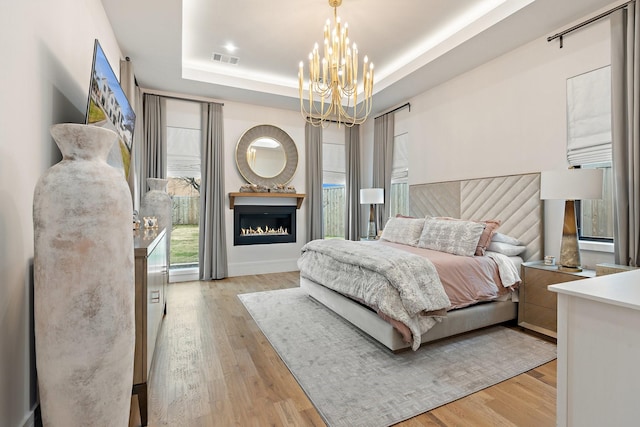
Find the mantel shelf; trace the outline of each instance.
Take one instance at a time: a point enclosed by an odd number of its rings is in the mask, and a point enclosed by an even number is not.
[[[306,194],[291,193],[265,192],[229,192],[230,209],[234,209],[236,197],[251,197],[274,198],[297,198],[297,209],[299,209]]]

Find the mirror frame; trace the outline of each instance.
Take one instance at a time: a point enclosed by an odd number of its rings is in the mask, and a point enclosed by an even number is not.
[[[298,153],[297,148],[292,138],[285,132],[281,129],[275,126],[265,124],[255,126],[247,130],[240,138],[236,146],[235,158],[239,172],[248,183],[258,185],[264,185],[269,187],[279,184],[284,185],[289,183],[295,174],[298,162]],[[260,176],[253,171],[248,163],[246,154],[250,144],[260,138],[270,138],[279,142],[283,147],[285,154],[285,165],[282,171],[276,176],[267,178]]]

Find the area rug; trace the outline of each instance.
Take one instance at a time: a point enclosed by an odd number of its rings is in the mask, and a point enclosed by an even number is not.
[[[556,345],[502,326],[488,328],[422,346],[419,350],[395,354],[310,297],[300,288],[278,290],[238,295],[244,305],[328,425],[334,427],[345,426],[389,426],[448,403],[532,369],[556,358]]]

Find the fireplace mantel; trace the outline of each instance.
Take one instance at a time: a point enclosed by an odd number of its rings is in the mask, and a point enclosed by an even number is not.
[[[296,205],[297,209],[299,209],[306,194],[292,193],[263,192],[229,192],[230,209],[234,209],[235,203],[235,198],[240,197],[255,197],[278,198],[293,198],[297,199]]]

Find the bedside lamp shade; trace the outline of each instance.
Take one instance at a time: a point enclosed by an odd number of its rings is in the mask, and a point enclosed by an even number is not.
[[[582,271],[581,267],[574,200],[595,199],[601,199],[603,191],[603,171],[599,169],[569,169],[556,171],[542,171],[541,178],[540,199],[545,200],[565,200],[565,207],[562,240],[558,268],[565,271]]]
[[[381,188],[369,188],[367,189],[360,189],[360,204],[384,204],[384,190]]]
[[[366,189],[360,189],[360,204],[370,204],[370,213],[367,239],[374,239],[377,234],[377,230],[375,214],[374,209],[374,204],[384,204],[384,189],[380,188],[370,188]]]
[[[550,171],[543,171],[541,174],[541,183],[540,198],[543,200],[553,200],[551,199],[566,200],[601,199],[603,187],[603,172],[599,169],[566,169],[568,170]]]

